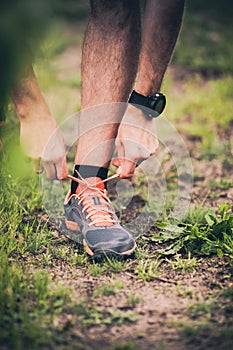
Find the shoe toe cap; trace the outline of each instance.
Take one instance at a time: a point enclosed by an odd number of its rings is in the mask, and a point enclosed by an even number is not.
[[[133,237],[129,232],[119,225],[115,225],[117,226],[113,226],[101,228],[96,228],[92,230],[87,231],[84,238],[87,245],[91,248],[94,253],[99,250],[106,251],[111,251],[117,254],[121,254],[128,251],[134,247],[135,243]]]

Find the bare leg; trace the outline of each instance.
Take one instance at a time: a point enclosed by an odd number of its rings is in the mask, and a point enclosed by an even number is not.
[[[91,5],[92,9],[90,19],[88,24],[83,48],[82,67],[82,109],[101,104],[115,102],[126,102],[135,79],[138,64],[140,44],[140,15],[139,2],[136,0],[92,0]],[[106,106],[106,108],[97,108],[81,113],[80,122],[80,135],[75,162],[77,164],[88,164],[107,167],[111,158],[114,142],[104,143],[105,141],[114,140],[117,134],[118,126],[123,113],[113,106]],[[102,143],[103,147],[87,156],[87,151]],[[87,131],[94,125],[96,126],[93,132]],[[98,123],[101,124],[106,121],[107,125],[98,127]]]
[[[144,16],[144,20],[142,36],[142,48],[137,82],[135,88],[136,91],[144,95],[152,94],[158,92],[160,89],[164,75],[171,58],[178,36],[181,24],[185,0],[147,0]]]
[[[145,96],[154,94],[160,90],[163,78],[169,62],[171,58],[181,25],[184,6],[184,0],[147,0],[144,15],[142,37],[142,45],[139,69],[135,90]],[[113,161],[113,164],[122,168],[120,177],[129,177],[133,176],[136,164],[146,158],[155,153],[158,146],[155,134],[153,120],[146,119],[142,112],[138,109],[129,106],[122,120],[118,133],[116,144],[118,154],[118,158]]]

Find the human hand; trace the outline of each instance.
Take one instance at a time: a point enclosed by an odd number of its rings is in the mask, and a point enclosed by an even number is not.
[[[34,172],[39,173],[45,170],[47,178],[52,179],[63,179],[67,177],[68,173],[66,163],[66,153],[63,138],[58,128],[54,119],[50,116],[37,118],[33,117],[27,118],[20,118],[20,136],[21,146],[26,156],[32,159]]]
[[[150,156],[155,154],[159,144],[157,138],[155,134],[155,125],[153,119],[147,119],[141,110],[137,108],[130,104],[128,104],[127,108],[118,130],[118,134],[115,143],[118,155],[118,158],[113,159],[112,164],[118,168],[118,173],[120,178],[129,178],[133,176],[135,169],[135,167]]]

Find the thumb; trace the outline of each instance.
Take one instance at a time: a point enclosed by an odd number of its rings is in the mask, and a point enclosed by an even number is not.
[[[122,171],[121,162],[122,164],[122,159],[118,158],[114,158],[112,161],[112,165],[116,167],[118,167],[117,172],[117,173],[120,178],[120,175]]]
[[[66,159],[65,157],[61,159],[57,162],[56,167],[57,178],[60,180],[62,180],[66,178],[68,174],[68,171],[66,163]]]
[[[115,158],[114,160],[113,158],[112,164],[118,168],[117,172],[120,178],[131,178],[133,175],[135,170],[136,164],[137,163],[133,161],[128,159],[120,158]]]
[[[114,159],[112,163],[113,165],[118,167],[119,168],[117,172],[120,178],[131,178],[133,175],[135,170],[136,164],[137,163],[133,161],[126,157],[125,146],[121,139],[116,139],[116,145],[118,156],[118,157]]]
[[[120,163],[121,171],[119,175],[120,178],[129,178],[133,177],[136,165],[136,162],[132,160],[125,158],[126,159],[121,159],[121,165]]]
[[[33,159],[32,163],[33,165],[33,169],[36,174],[41,174],[43,172],[43,168],[41,160],[41,158],[36,158],[38,159]]]
[[[121,165],[121,160],[118,158],[114,158],[112,161],[112,165],[116,167],[120,167]]]
[[[113,165],[117,167],[118,167],[117,174],[120,175],[121,173],[121,169],[122,163],[124,159],[125,154],[124,147],[122,143],[121,139],[116,139],[115,143],[117,151],[118,157],[113,159],[112,162]]]

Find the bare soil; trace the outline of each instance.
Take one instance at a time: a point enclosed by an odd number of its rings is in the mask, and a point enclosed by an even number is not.
[[[186,271],[172,270],[165,261],[159,268],[159,275],[148,281],[139,278],[135,275],[136,259],[132,259],[127,266],[126,271],[115,273],[107,271],[95,277],[84,267],[76,266],[70,267],[61,260],[56,260],[55,264],[48,270],[55,284],[59,282],[72,289],[72,294],[78,305],[83,305],[86,311],[85,319],[90,321],[84,324],[82,320],[83,312],[79,308],[73,309],[67,308],[66,312],[57,318],[54,325],[57,333],[59,328],[60,341],[56,342],[56,348],[87,349],[138,349],[191,349],[223,349],[227,350],[231,349],[232,339],[232,292],[229,296],[221,291],[232,290],[233,283],[229,276],[232,272],[232,268],[228,259],[221,259],[214,257],[199,259],[198,264],[192,272]],[[123,282],[123,288],[114,288],[112,293],[95,293],[104,285],[113,285],[117,281]],[[96,310],[100,310],[101,316],[100,320],[96,315]],[[136,298],[136,302],[130,302],[132,296]],[[81,249],[77,244],[73,249]],[[157,259],[152,254],[150,260]],[[63,244],[69,244],[65,238]]]

